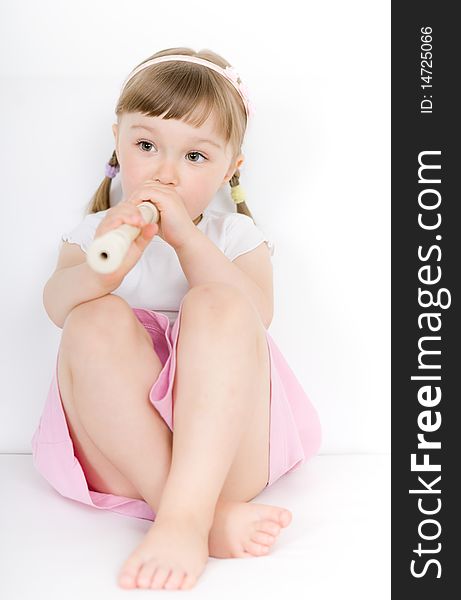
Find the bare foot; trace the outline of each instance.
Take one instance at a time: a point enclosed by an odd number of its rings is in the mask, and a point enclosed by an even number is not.
[[[287,527],[292,519],[291,512],[281,507],[241,502],[219,501],[215,511],[213,524],[209,533],[189,520],[178,518],[166,521],[156,520],[140,544],[123,565],[118,578],[119,586],[126,589],[140,588],[161,589],[189,589],[193,587],[205,568],[208,556],[219,558],[241,558],[266,555],[283,527]]]
[[[208,543],[210,556],[218,558],[235,558],[266,555],[280,532],[281,528],[287,527],[293,518],[290,511],[281,507],[241,502],[219,502],[215,512],[213,524],[209,534]]]
[[[156,520],[140,544],[123,565],[118,578],[119,586],[126,589],[132,589],[137,587],[147,589],[189,589],[194,586],[205,567],[208,557],[207,531],[196,526],[192,521],[179,518],[173,520],[163,521]]]

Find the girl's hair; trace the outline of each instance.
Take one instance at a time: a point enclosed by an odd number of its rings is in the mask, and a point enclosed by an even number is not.
[[[216,115],[218,131],[233,150],[233,161],[240,154],[247,123],[247,117],[242,100],[234,86],[224,77],[213,70],[194,63],[166,61],[149,66],[134,76],[126,85],[117,103],[115,112],[118,117],[126,112],[140,112],[148,116],[156,117],[164,114],[165,119],[179,119],[195,127],[199,127],[205,122],[212,111]],[[224,58],[210,50],[205,49],[198,52],[186,47],[164,49],[144,60],[141,64],[152,58],[173,54],[190,55],[210,61],[224,68],[231,65]],[[84,214],[89,214],[108,209],[110,205],[111,178],[105,176],[91,200]],[[242,213],[254,219],[245,202],[236,204],[238,214]],[[231,187],[238,186],[240,173],[237,169],[229,181]],[[118,161],[115,149],[108,163],[112,166],[118,166]]]

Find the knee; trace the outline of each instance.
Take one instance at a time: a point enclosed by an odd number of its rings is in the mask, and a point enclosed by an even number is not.
[[[229,284],[218,282],[211,282],[193,287],[188,291],[183,300],[183,312],[190,314],[195,318],[199,318],[202,314],[208,322],[211,320],[219,322],[223,322],[223,317],[226,317],[226,322],[234,317],[241,324],[242,319],[255,317],[255,309],[246,296],[237,288]]]
[[[116,335],[126,332],[129,327],[133,327],[133,320],[134,316],[131,308],[125,300],[113,294],[108,295],[79,304],[71,310],[64,324],[62,335],[64,341],[72,340],[73,345],[80,340],[85,346],[89,343],[94,344],[101,342],[105,344],[113,342]]]

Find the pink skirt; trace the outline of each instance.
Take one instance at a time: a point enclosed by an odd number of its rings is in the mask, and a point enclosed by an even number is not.
[[[82,466],[74,454],[74,450],[61,400],[58,384],[56,359],[55,370],[40,421],[31,441],[34,468],[63,496],[100,509],[107,509],[125,515],[155,521],[155,513],[146,501],[90,490]],[[269,468],[269,480],[266,487],[272,484],[284,475],[299,468],[318,451],[321,440],[321,429],[317,413],[303,389],[267,331],[265,331],[270,355],[271,384]],[[172,391],[176,366],[176,346],[178,338],[182,306],[182,302],[176,320],[172,327],[167,316],[161,313],[146,309],[133,308],[135,315],[151,336],[154,348],[163,365],[162,371],[150,390],[150,400],[172,432]]]

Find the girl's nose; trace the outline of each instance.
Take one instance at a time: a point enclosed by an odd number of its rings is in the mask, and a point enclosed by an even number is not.
[[[164,161],[160,164],[158,164],[155,172],[152,179],[166,185],[172,184],[175,185],[177,184],[177,173],[175,167],[171,161]]]

